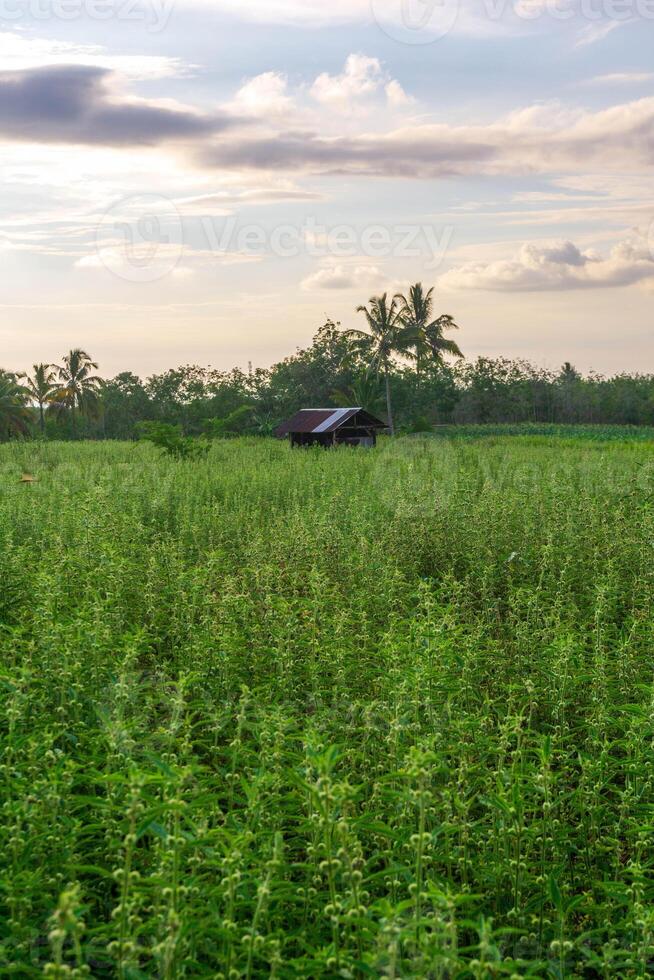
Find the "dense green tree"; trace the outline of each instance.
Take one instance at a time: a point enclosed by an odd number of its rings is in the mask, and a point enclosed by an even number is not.
[[[181,437],[203,434],[271,434],[278,423],[300,408],[358,404],[380,415],[385,401],[391,431],[421,431],[442,423],[557,423],[654,424],[654,374],[583,375],[568,361],[555,373],[518,359],[480,357],[466,362],[458,345],[445,334],[457,325],[450,314],[434,315],[434,291],[416,283],[390,300],[386,293],[357,308],[366,315],[367,330],[347,329],[330,319],[318,330],[310,344],[267,368],[221,371],[190,364],[156,374],[144,381],[129,371],[103,382],[91,357],[80,349],[68,352],[60,367],[38,363],[22,389],[18,377],[2,372],[4,414],[0,420],[0,438],[31,431],[33,421],[60,438],[136,438],[140,423],[153,421],[180,428]]]
[[[149,395],[157,405],[164,409],[169,409],[173,411],[178,407],[206,397],[211,375],[210,370],[197,365],[185,365],[175,369],[170,369],[161,374],[151,376],[147,381],[146,387]]]
[[[141,378],[130,372],[123,372],[104,384],[102,390],[102,403],[103,435],[112,438],[133,438],[134,428],[137,423],[153,418],[155,409]]]
[[[352,344],[338,323],[328,320],[318,331],[309,347],[305,349],[299,349],[292,355],[272,366],[265,378],[259,377],[259,394],[268,410],[279,421],[302,407],[314,406],[319,407],[334,405],[333,395],[336,390],[345,390],[365,366],[358,351],[354,350]]]

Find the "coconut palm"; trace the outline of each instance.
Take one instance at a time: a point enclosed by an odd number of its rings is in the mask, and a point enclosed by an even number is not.
[[[392,436],[394,433],[389,375],[392,355],[396,353],[407,353],[405,328],[400,319],[398,301],[394,298],[388,303],[387,292],[379,296],[373,296],[369,301],[369,306],[362,305],[357,308],[357,312],[364,312],[370,332],[353,329],[345,331],[345,335],[354,341],[357,349],[368,361],[368,369],[377,374],[382,373],[384,377],[388,425]]]
[[[400,305],[400,319],[406,330],[406,335],[415,353],[416,371],[419,380],[426,360],[429,356],[435,363],[442,364],[445,354],[460,358],[464,356],[456,342],[443,336],[446,331],[459,328],[452,316],[445,313],[433,319],[433,286],[425,293],[421,282],[410,286],[408,297],[398,293],[395,298]]]
[[[52,402],[54,394],[57,390],[57,376],[54,369],[54,365],[41,363],[33,365],[33,374],[25,376],[25,385],[30,394],[33,401],[38,405],[40,429],[42,436],[45,430],[45,407]]]
[[[0,438],[5,439],[15,435],[24,435],[28,431],[30,419],[30,410],[28,406],[29,391],[20,384],[16,376],[0,369]]]
[[[379,377],[367,370],[358,374],[351,383],[343,389],[336,390],[331,398],[338,407],[360,406],[376,414],[380,412],[383,402],[383,396],[380,388]]]
[[[73,431],[75,435],[77,430],[77,414],[95,415],[99,407],[99,397],[103,379],[91,373],[98,369],[98,364],[92,361],[89,354],[78,348],[70,351],[63,359],[63,364],[57,368],[58,379],[61,383],[54,393],[53,398],[55,403],[70,411]]]

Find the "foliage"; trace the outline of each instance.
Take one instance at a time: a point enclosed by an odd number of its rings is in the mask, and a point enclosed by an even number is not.
[[[0,369],[0,439],[4,440],[14,436],[24,436],[29,431],[30,413],[28,406],[29,391],[21,385],[19,380],[14,374]]]
[[[305,350],[298,350],[295,354],[272,366],[269,372],[262,374],[259,391],[264,403],[272,407],[280,421],[302,407],[313,405],[322,407],[333,404],[332,394],[335,390],[346,388],[353,378],[361,373],[365,366],[358,351],[354,349],[347,336],[338,323],[328,320],[318,331],[310,347]]]
[[[33,365],[31,376],[27,375],[22,378],[32,400],[37,405],[39,413],[39,425],[40,433],[43,437],[45,431],[45,409],[52,404],[57,388],[57,376],[53,365],[40,363]]]
[[[654,799],[653,585],[654,465],[648,443],[588,441],[580,432],[573,441],[549,436],[382,440],[375,452],[298,452],[270,439],[215,440],[207,456],[187,466],[144,443],[14,443],[0,447],[0,729],[3,811],[0,827],[0,972],[8,976],[330,978],[648,977],[654,956],[651,827]],[[21,471],[38,476],[33,486],[17,485]]]
[[[102,386],[102,378],[91,373],[98,369],[98,364],[91,359],[90,355],[80,348],[74,348],[64,357],[62,365],[56,368],[60,384],[52,394],[50,399],[53,408],[57,407],[70,413],[73,436],[77,435],[77,415],[86,415],[92,417],[100,413],[100,393]]]
[[[357,312],[364,312],[369,332],[351,329],[344,334],[364,359],[370,372],[383,375],[386,395],[386,409],[389,431],[394,435],[394,421],[393,417],[390,379],[391,361],[394,355],[400,353],[408,356],[411,340],[400,318],[400,311],[396,296],[389,303],[386,292],[380,296],[373,296],[369,301],[369,306],[362,305],[357,308]]]
[[[339,407],[346,407],[359,406],[376,415],[383,414],[384,398],[381,390],[378,376],[368,371],[365,371],[354,377],[346,389],[333,392],[332,399],[335,405]]]
[[[636,442],[654,442],[654,426],[632,426],[535,423],[498,423],[494,424],[441,425],[431,434],[448,439],[465,440],[493,439],[499,436],[522,436],[524,441],[528,436],[533,444],[552,445],[552,440],[556,439],[558,446],[564,443],[573,444],[578,441],[585,443],[601,443],[622,442],[629,444]]]
[[[463,358],[463,354],[455,341],[445,337],[445,332],[459,327],[450,314],[444,314],[434,317],[434,305],[433,286],[425,292],[421,283],[416,283],[410,287],[408,295],[398,294],[397,298],[401,303],[400,318],[416,362],[416,369],[419,376],[430,359],[435,365],[443,365],[445,354],[457,358]]]
[[[137,426],[140,437],[150,442],[163,451],[165,455],[177,459],[191,460],[203,458],[209,450],[209,444],[205,441],[182,435],[181,427],[161,422],[142,422]]]
[[[58,369],[46,364],[36,365],[26,383],[28,398],[12,415],[13,423],[0,428],[0,439],[41,434],[49,439],[136,439],[142,422],[160,422],[180,429],[181,436],[271,435],[279,423],[304,407],[335,407],[358,404],[377,415],[389,418],[398,432],[418,432],[445,425],[654,425],[654,374],[583,375],[568,361],[557,372],[541,368],[521,359],[480,357],[465,361],[457,344],[444,334],[457,326],[450,314],[434,314],[434,291],[416,283],[403,295],[374,297],[360,309],[365,315],[369,330],[347,329],[330,319],[318,330],[310,344],[268,368],[222,371],[189,363],[143,379],[128,371],[106,380],[91,372],[99,370],[88,354],[79,349],[70,351]]]
[[[241,405],[224,418],[215,418],[206,420],[205,427],[205,431],[207,435],[213,438],[220,438],[233,437],[243,433],[247,430],[253,414],[253,408],[249,405]]]

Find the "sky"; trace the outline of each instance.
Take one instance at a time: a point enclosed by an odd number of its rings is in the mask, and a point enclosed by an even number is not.
[[[80,345],[97,360],[105,377],[128,369],[144,376],[181,364],[266,366],[305,345],[328,316],[346,327],[364,326],[356,307],[377,293],[403,291],[416,280],[435,288],[436,311],[453,315],[461,328],[457,340],[467,356],[517,356],[554,369],[567,359],[586,372],[654,371],[654,0],[0,0],[0,366],[14,371],[58,360],[67,349]]]

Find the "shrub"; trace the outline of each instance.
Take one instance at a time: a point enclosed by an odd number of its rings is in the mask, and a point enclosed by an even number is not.
[[[190,460],[204,458],[209,450],[209,444],[203,440],[184,436],[179,426],[161,422],[142,422],[137,427],[140,438],[149,441],[162,450],[166,455],[178,459]]]

